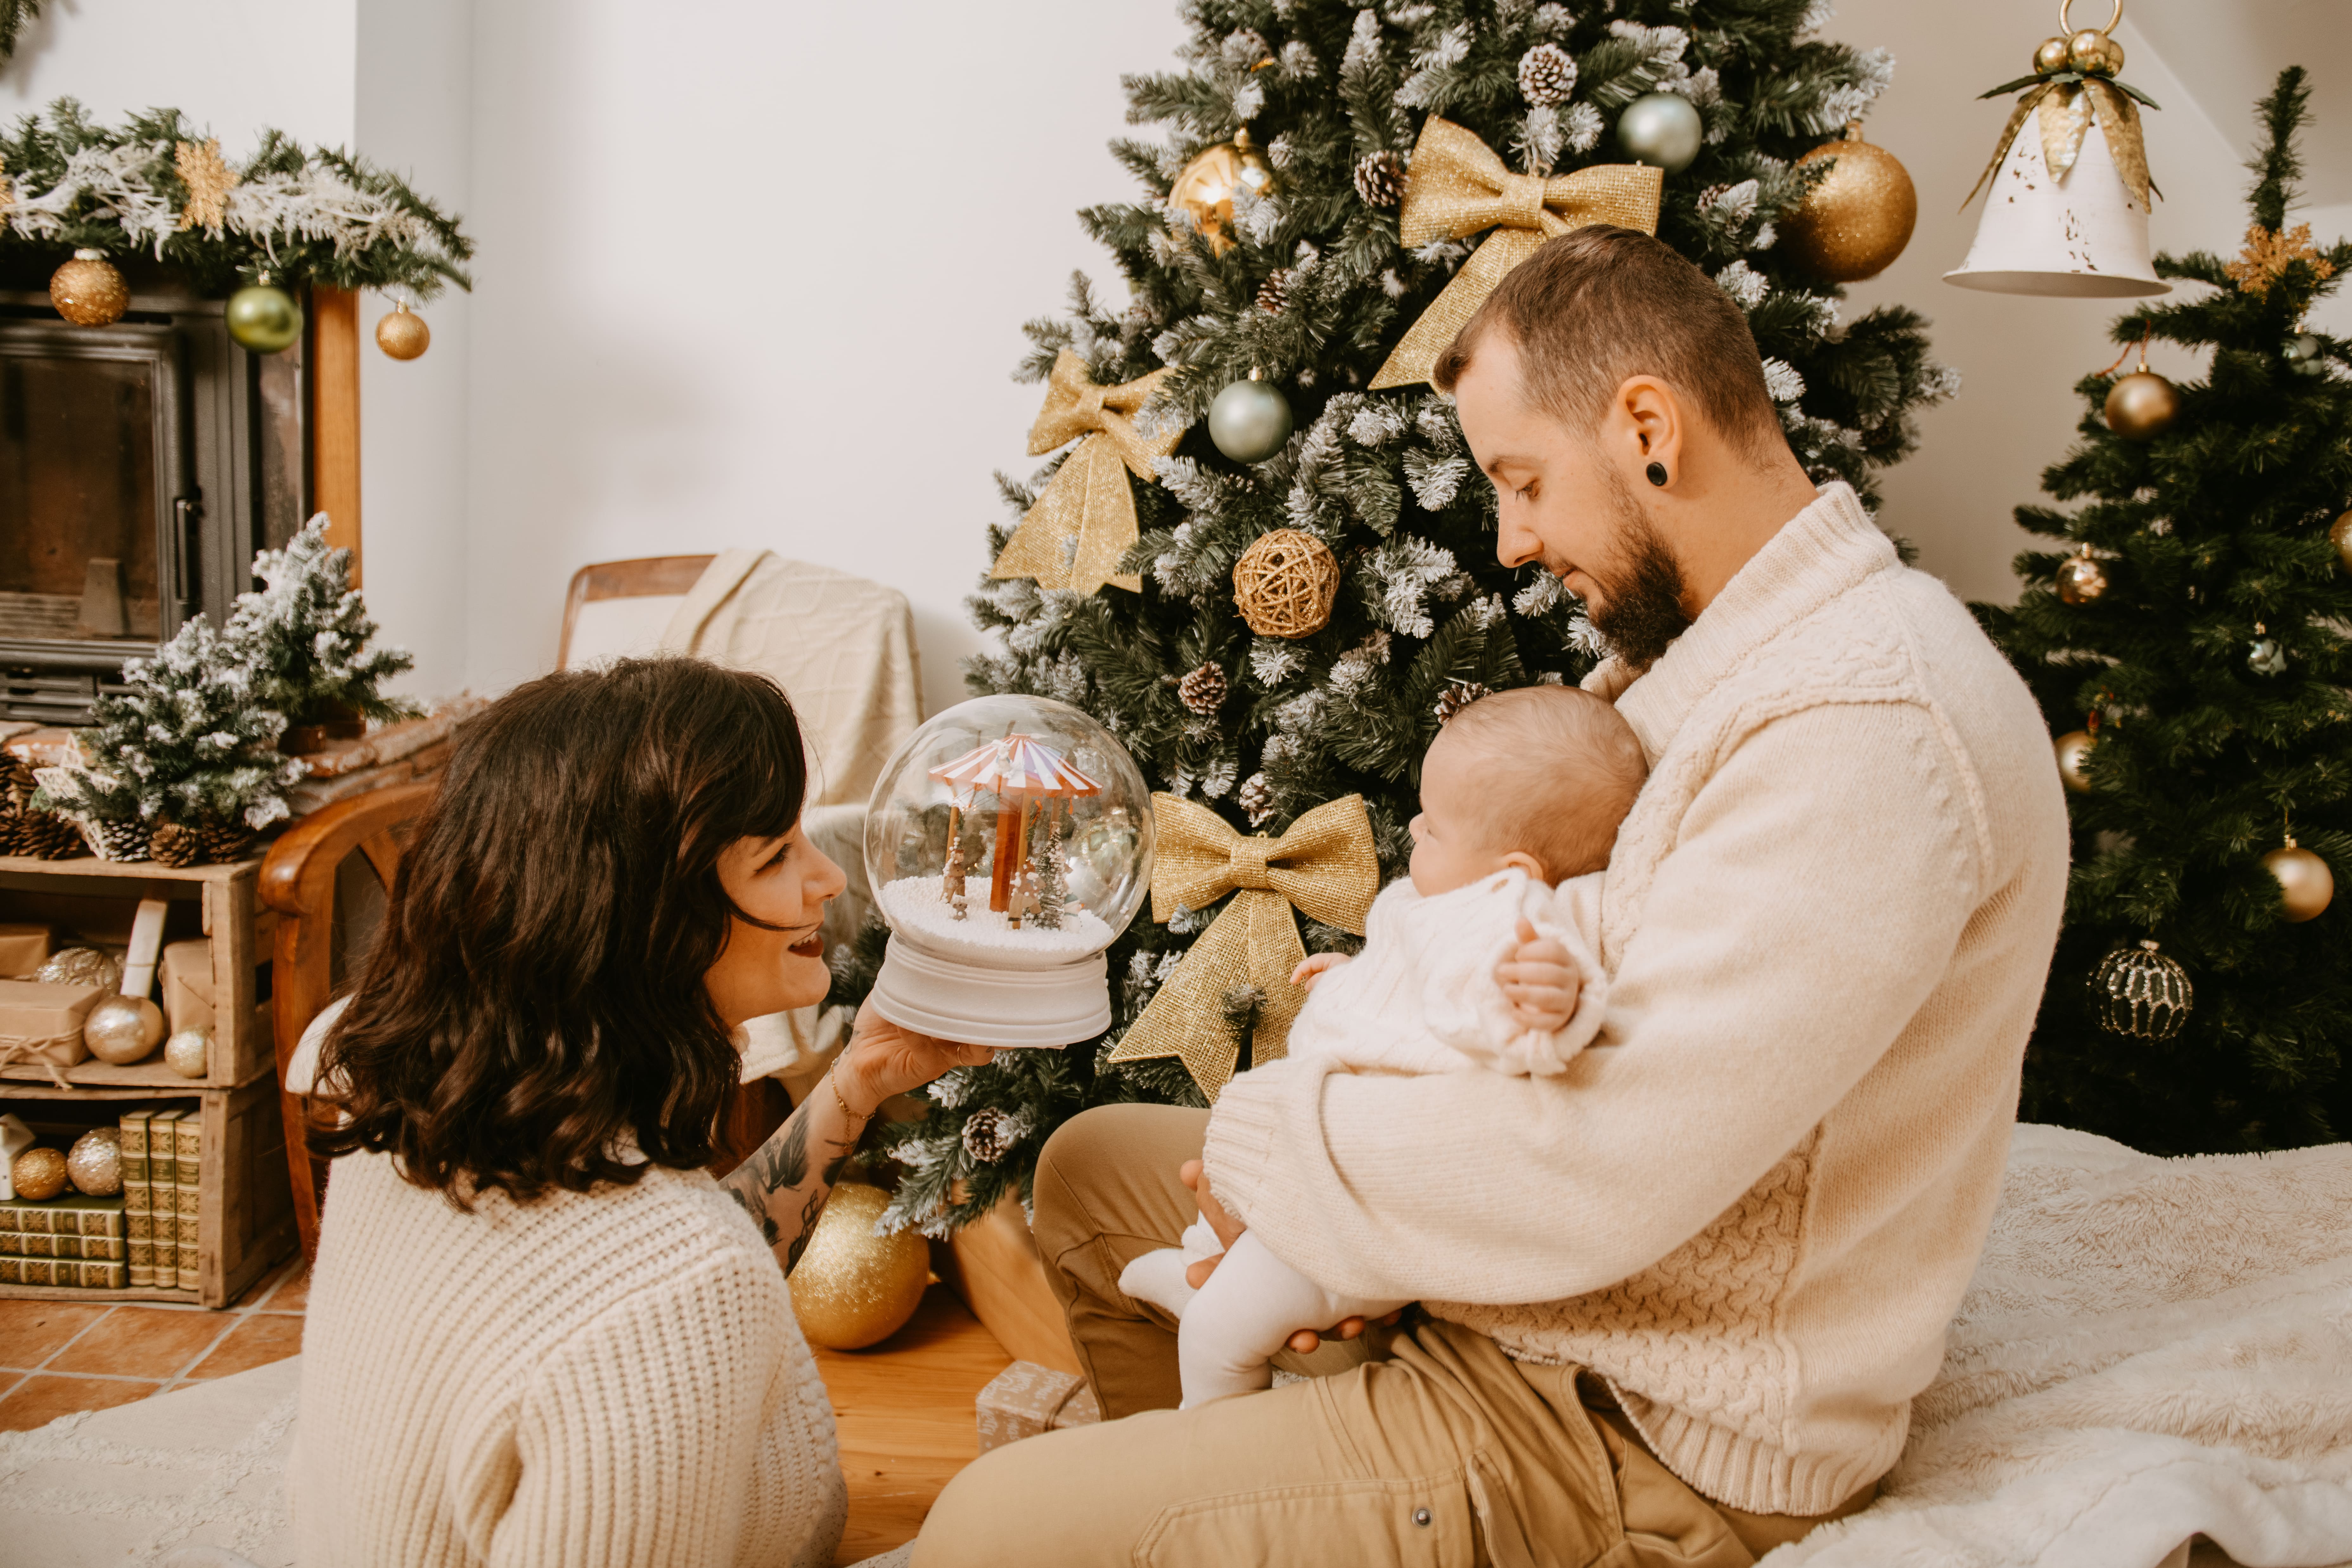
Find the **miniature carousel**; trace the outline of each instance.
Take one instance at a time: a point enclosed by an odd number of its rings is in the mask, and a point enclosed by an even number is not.
[[[1075,708],[1041,699],[1001,695],[964,702],[921,726],[886,768],[868,807],[866,868],[892,938],[872,996],[884,1017],[929,1035],[997,1047],[1058,1047],[1099,1035],[1110,1022],[1104,951],[1126,927],[1148,890],[1152,843],[1148,795],[1133,761],[1100,725]]]

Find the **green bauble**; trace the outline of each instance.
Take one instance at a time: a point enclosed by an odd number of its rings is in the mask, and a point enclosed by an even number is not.
[[[1704,127],[1698,111],[1688,100],[1674,93],[1652,92],[1636,99],[1623,110],[1617,123],[1617,139],[1625,152],[1637,162],[1659,167],[1668,174],[1679,174],[1695,160],[1703,143]]]
[[[303,330],[302,311],[288,292],[270,284],[255,284],[238,289],[227,301],[226,318],[228,333],[243,347],[257,353],[276,353],[298,342]]]
[[[1294,427],[1292,411],[1281,391],[1254,373],[1251,379],[1233,383],[1220,392],[1213,403],[1207,424],[1213,442],[1225,457],[1241,463],[1258,463],[1281,452]]]

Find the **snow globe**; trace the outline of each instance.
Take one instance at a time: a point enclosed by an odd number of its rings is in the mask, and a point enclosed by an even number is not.
[[[964,701],[922,724],[886,765],[868,803],[865,858],[877,908],[893,932],[872,995],[883,1017],[925,1035],[999,1047],[1055,1047],[1096,1037],[1111,1023],[1104,950],[1124,931],[1149,890],[1154,837],[1148,791],[1133,760],[1102,726],[1076,708],[1051,700],[1006,694]]]

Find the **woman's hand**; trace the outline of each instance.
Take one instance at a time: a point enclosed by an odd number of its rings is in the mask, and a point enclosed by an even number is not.
[[[943,1041],[912,1032],[882,1017],[870,998],[859,1011],[850,1041],[835,1063],[835,1082],[842,1088],[850,1110],[861,1118],[870,1116],[885,1100],[929,1082],[955,1068],[987,1064],[994,1057],[992,1047]]]
[[[1202,1214],[1223,1248],[1229,1249],[1247,1227],[1213,1196],[1202,1161],[1186,1161],[1180,1168],[1180,1180],[1194,1192]],[[1324,1330],[1304,1328],[1292,1334],[1286,1343],[1289,1349],[1301,1355],[1313,1352],[1326,1338],[1347,1341],[1361,1336],[1369,1325],[1362,1316],[1351,1316]],[[1191,1264],[1186,1274],[1187,1283],[1197,1289],[1213,1275],[1223,1255]],[[1382,1326],[1394,1325],[1402,1315],[1401,1308],[1376,1320]]]

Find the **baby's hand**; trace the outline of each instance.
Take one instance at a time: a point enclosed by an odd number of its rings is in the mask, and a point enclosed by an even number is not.
[[[1291,984],[1310,990],[1315,981],[1323,972],[1342,965],[1349,962],[1349,955],[1338,952],[1322,952],[1310,955],[1297,965],[1291,977]]]
[[[1522,1027],[1549,1035],[1563,1028],[1573,1016],[1581,987],[1582,974],[1563,943],[1554,937],[1538,937],[1531,922],[1522,916],[1516,930],[1518,945],[1513,953],[1496,967],[1496,977]]]

